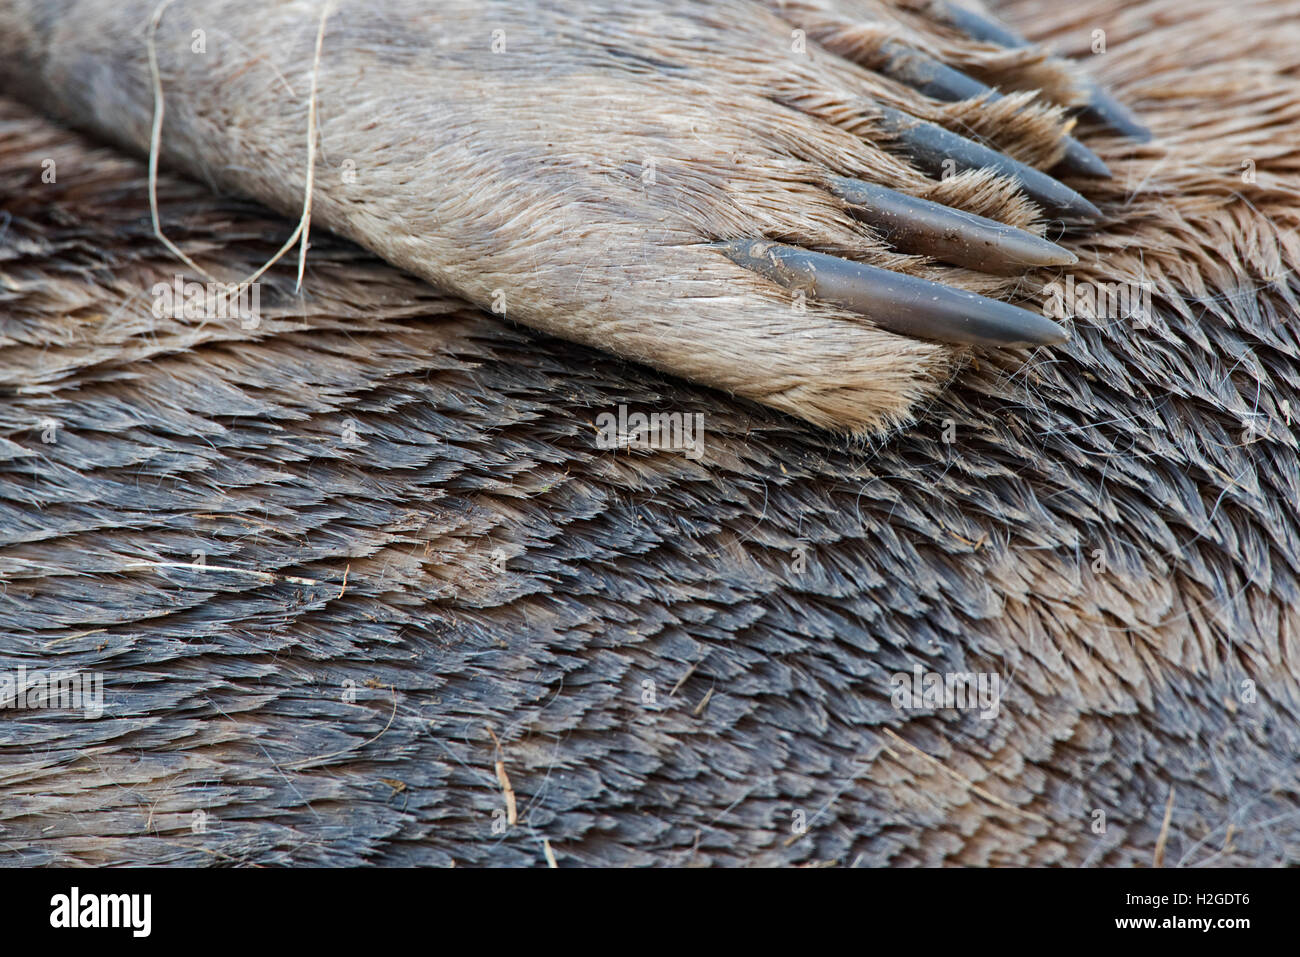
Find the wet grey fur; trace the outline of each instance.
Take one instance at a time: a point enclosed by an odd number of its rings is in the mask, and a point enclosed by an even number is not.
[[[562,864],[1150,864],[1173,787],[1165,864],[1300,862],[1297,695],[1298,445],[1282,402],[1297,395],[1294,274],[1266,286],[1247,276],[1226,298],[1160,304],[1149,326],[1079,323],[1063,352],[1027,366],[993,357],[970,369],[903,434],[857,446],[778,414],[480,314],[323,232],[313,236],[305,298],[293,296],[291,265],[269,276],[258,330],[152,319],[137,297],[178,268],[151,235],[141,167],[5,104],[0,120],[0,448],[0,673],[20,667],[104,673],[105,716],[0,709],[0,863],[377,864],[544,864],[546,840]],[[292,224],[164,176],[161,196],[168,234],[192,249],[207,243],[238,276],[265,261]],[[705,412],[708,452],[699,464],[675,453],[598,450],[594,419],[624,402],[635,411]],[[1006,689],[999,719],[891,707],[890,677],[919,663],[928,671],[998,672]],[[518,801],[518,824],[497,834],[505,803],[493,764],[501,758]],[[39,182],[45,156],[61,162],[57,185]],[[268,581],[217,565],[319,582]]]

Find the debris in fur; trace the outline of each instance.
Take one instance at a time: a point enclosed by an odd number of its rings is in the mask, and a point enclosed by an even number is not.
[[[1089,188],[1107,219],[1070,242],[1076,286],[1150,282],[1152,310],[1140,320],[1094,308],[1073,317],[1070,341],[1027,362],[993,351],[915,402],[909,430],[855,445],[778,412],[495,318],[316,228],[301,295],[290,262],[265,274],[259,325],[152,314],[149,290],[179,269],[151,228],[146,164],[59,128],[8,99],[0,110],[0,677],[24,667],[104,676],[104,715],[94,720],[61,710],[0,710],[0,860],[7,864],[549,864],[548,846],[564,865],[1151,865],[1268,865],[1300,862],[1300,631],[1296,335],[1300,116],[1293,5],[1081,1],[1059,9],[1018,1],[1001,13],[1025,35],[1074,54],[1087,52],[1086,23],[1105,23],[1113,52],[1090,67],[1160,135],[1138,148],[1117,138],[1097,147],[1115,175]],[[237,281],[269,259],[297,222],[164,173],[157,184],[164,232],[222,281]],[[597,449],[591,421],[617,407],[706,414],[705,454]],[[894,708],[890,680],[919,666],[929,673],[998,672],[1007,683],[998,720],[944,707]],[[978,78],[1058,69],[1032,49],[972,48],[936,26],[930,44],[966,50],[960,67]],[[1024,228],[1034,211],[996,182],[974,173],[928,187],[981,197],[969,211]],[[502,800],[487,724],[508,750],[518,826],[492,834]],[[763,208],[809,198],[802,186],[772,187]],[[974,275],[963,286],[984,295],[1001,279]],[[909,354],[927,370],[936,346]],[[791,842],[796,812],[810,824]]]
[[[401,266],[495,313],[793,413],[817,425],[862,434],[901,424],[965,356],[960,347],[1058,343],[1065,334],[1006,321],[1011,308],[997,304],[1014,280],[947,268],[943,258],[993,275],[1069,261],[1071,255],[1041,239],[1044,214],[1080,223],[1101,218],[1099,208],[1044,167],[1103,177],[1110,171],[1070,134],[1064,107],[1025,91],[1004,96],[962,73],[962,90],[935,91],[931,73],[943,64],[899,39],[835,49],[788,42],[801,11],[749,0],[654,0],[640,4],[450,0],[433,14],[417,0],[265,6],[245,0],[176,4],[169,0],[69,0],[56,20],[37,15],[44,0],[8,0],[0,86],[73,122],[178,169],[300,217],[298,227],[267,265],[298,243],[301,283],[311,218]],[[805,299],[731,268],[751,261],[718,255],[719,243],[779,242],[821,259],[822,283]],[[898,287],[913,290],[913,279],[945,286],[960,315],[941,309],[911,323],[898,315]],[[971,208],[989,176],[1002,183],[1001,202]],[[350,176],[317,173],[317,145],[325,162],[344,156]],[[240,43],[194,47],[214,23]],[[473,42],[483,22],[505,23],[491,44]],[[860,182],[856,201],[841,204],[834,183]],[[956,171],[968,177],[940,199],[934,185]],[[929,297],[908,292],[905,311],[919,312]],[[160,239],[193,269],[194,260],[160,234]]]

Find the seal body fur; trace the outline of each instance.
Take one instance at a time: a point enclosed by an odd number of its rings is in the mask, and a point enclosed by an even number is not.
[[[1024,32],[1073,43],[1078,23],[1108,23],[1117,87],[1151,119],[1159,140],[1127,155],[1116,144],[1110,221],[1077,243],[1079,282],[1131,277],[1154,284],[1153,313],[1140,321],[1082,317],[1061,355],[1029,365],[985,356],[920,410],[913,429],[869,444],[849,444],[776,412],[502,322],[320,232],[308,257],[307,295],[294,296],[291,266],[268,274],[257,327],[153,315],[146,292],[178,271],[149,228],[143,166],[5,103],[0,141],[3,436],[0,494],[0,666],[103,674],[105,714],[93,720],[59,710],[0,713],[0,856],[8,863],[299,863],[542,864],[548,845],[560,864],[1151,864],[1160,843],[1165,864],[1282,864],[1300,859],[1296,468],[1296,210],[1300,108],[1286,5],[1179,6],[1174,27],[1163,2],[1117,6],[1091,0],[1064,14],[1012,11]],[[160,197],[168,235],[242,276],[264,261],[293,226],[252,205],[164,176]],[[619,408],[706,414],[704,455],[599,449],[594,420]],[[944,707],[894,708],[893,676],[924,672],[999,674],[1004,690],[996,719]],[[516,804],[511,824],[498,760]]]

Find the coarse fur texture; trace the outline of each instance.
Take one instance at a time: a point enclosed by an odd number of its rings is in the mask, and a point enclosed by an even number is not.
[[[973,171],[939,183],[883,147],[876,104],[988,135],[1017,159],[1046,166],[1061,155],[1065,116],[1024,93],[999,104],[939,104],[822,47],[792,51],[793,25],[754,0],[520,3],[515,0],[388,1],[340,3],[326,23],[316,94],[320,153],[313,200],[313,219],[442,288],[513,319],[790,412],[819,425],[863,434],[899,426],[950,377],[963,351],[889,333],[842,309],[815,301],[796,309],[789,294],[737,266],[707,243],[767,237],[1000,296],[1014,290],[1016,281],[943,266],[892,251],[824,188],[828,175],[857,176],[1041,232],[1035,209],[1011,184]],[[320,2],[221,1],[167,6],[155,43],[166,107],[161,158],[217,186],[297,216],[305,189],[307,116]],[[155,104],[144,32],[158,0],[10,0],[0,8],[0,86],[136,151],[147,151]]]
[[[1025,34],[1070,48],[1104,25],[1109,47],[1094,69],[1150,122],[1158,139],[1140,147],[1092,134],[1116,178],[1096,187],[1109,221],[1074,240],[1079,281],[1150,280],[1155,310],[1143,321],[1079,318],[1070,344],[1023,364],[1012,354],[983,355],[919,408],[914,428],[868,444],[849,444],[778,413],[498,320],[325,233],[315,232],[302,296],[287,262],[267,276],[260,327],[153,317],[147,292],[179,269],[150,229],[142,164],[47,123],[10,101],[0,108],[0,560],[0,665],[106,673],[106,715],[94,721],[63,713],[0,711],[0,859],[6,863],[298,863],[543,864],[545,840],[563,864],[1151,864],[1170,800],[1165,865],[1300,863],[1300,633],[1296,338],[1300,111],[1295,4],[1083,0],[1060,12],[1023,2],[1004,13]],[[254,206],[163,175],[159,193],[168,235],[236,279],[263,262],[293,226]],[[706,413],[705,455],[596,449],[593,420],[616,406]],[[999,716],[890,706],[890,675],[925,670],[999,673],[1007,684]],[[518,823],[500,833],[500,759],[518,802]],[[1028,52],[986,50],[991,72]],[[484,215],[505,215],[500,195],[474,200]]]

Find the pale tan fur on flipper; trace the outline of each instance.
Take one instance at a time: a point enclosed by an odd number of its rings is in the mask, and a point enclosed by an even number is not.
[[[942,187],[879,146],[874,103],[909,109],[919,116],[1000,134],[1008,151],[1037,162],[1055,155],[1062,127],[1058,111],[1019,103],[939,105],[824,49],[793,50],[789,22],[741,0],[709,6],[663,2],[650,11],[578,4],[521,9],[508,3],[341,3],[326,28],[319,72],[311,70],[320,3],[181,2],[161,14],[156,47],[167,118],[160,139],[162,161],[296,217],[303,209],[309,91],[316,82],[320,138],[311,212],[316,223],[356,240],[394,263],[505,317],[782,409],[821,426],[862,434],[906,423],[919,401],[939,390],[961,359],[961,350],[891,334],[833,306],[801,303],[701,244],[720,239],[775,238],[1000,297],[1017,281],[932,264],[888,249],[821,186],[827,174],[859,176],[962,206],[966,182],[981,213],[1023,221],[1023,202],[1007,192],[1001,205],[969,176]],[[147,149],[155,103],[143,33],[157,5],[150,1],[70,0],[45,17],[22,1],[0,6],[4,85],[134,149]],[[628,67],[630,56],[674,68]],[[207,34],[206,50],[193,50],[195,30]]]

